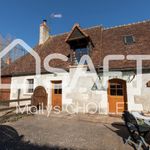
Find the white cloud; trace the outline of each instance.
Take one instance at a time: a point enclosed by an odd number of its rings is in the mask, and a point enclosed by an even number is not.
[[[53,13],[49,16],[52,18],[62,18],[63,17],[62,14],[58,13]]]

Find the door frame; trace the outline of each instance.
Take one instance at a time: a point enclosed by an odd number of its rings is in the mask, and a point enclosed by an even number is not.
[[[118,96],[116,95],[117,98],[121,97],[119,98],[123,97],[124,99],[124,110],[128,110],[128,106],[127,93],[127,84],[125,80],[117,78],[114,78],[109,80],[108,81],[107,95],[108,99],[108,113],[115,114],[117,113],[117,109],[115,112],[111,112],[110,109],[110,102],[111,98],[109,97],[111,97],[110,92],[110,83],[114,81],[114,82],[118,83],[117,82],[122,84],[123,86],[123,96]]]
[[[61,87],[62,85],[62,80],[53,80],[49,81],[51,82],[51,88],[52,86],[51,91],[51,100],[52,110],[54,106],[54,99],[53,98],[54,94],[53,91],[54,93],[54,88],[53,87],[55,83],[61,83]],[[60,110],[62,110],[62,96],[63,92],[62,94],[63,89],[61,89],[61,105],[60,103],[61,107],[60,105]]]

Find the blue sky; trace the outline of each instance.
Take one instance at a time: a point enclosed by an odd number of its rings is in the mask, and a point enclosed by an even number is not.
[[[74,23],[80,23],[80,27],[89,27],[102,24],[103,26],[108,27],[117,25],[130,23],[145,20],[150,19],[150,0],[0,0],[0,33],[5,37],[8,33],[14,37],[23,39],[27,43],[31,46],[35,46],[38,41],[39,33],[39,25],[43,19],[48,19],[48,24],[51,30],[51,34],[59,34],[65,32],[70,31]],[[62,18],[52,18],[49,16],[54,13],[62,14]]]

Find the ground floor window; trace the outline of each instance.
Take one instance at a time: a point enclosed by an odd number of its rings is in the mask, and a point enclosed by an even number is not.
[[[62,94],[62,84],[60,83],[55,83],[54,86],[54,94]]]
[[[122,84],[118,83],[110,83],[110,95],[115,96],[122,96],[123,94],[123,88]]]
[[[34,89],[34,79],[27,79],[27,83],[28,85],[27,89],[27,93],[33,93]]]

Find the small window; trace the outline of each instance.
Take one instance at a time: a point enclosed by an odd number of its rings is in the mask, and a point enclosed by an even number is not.
[[[130,35],[126,36],[124,36],[124,43],[128,45],[130,45],[134,43],[135,43],[135,39],[134,36]]]
[[[33,93],[34,89],[34,79],[27,79],[28,85],[27,93]]]
[[[88,55],[89,53],[89,48],[87,47],[83,48],[79,48],[75,49],[75,52],[77,61],[78,63],[83,55]]]
[[[62,94],[62,89],[54,89],[54,94]]]
[[[62,94],[62,86],[59,82],[59,84],[55,84],[54,87],[54,94]]]
[[[123,89],[122,84],[116,83],[110,83],[110,95],[115,96],[122,96],[123,94]]]

